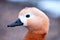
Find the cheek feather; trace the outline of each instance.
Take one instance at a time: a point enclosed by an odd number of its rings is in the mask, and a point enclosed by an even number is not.
[[[18,16],[18,18],[22,21],[23,25],[23,26],[27,26],[27,19],[23,16]]]
[[[32,12],[28,12],[22,15],[19,15],[18,18],[25,24],[22,26],[28,26],[27,23],[27,21],[36,17]],[[34,20],[33,19],[33,21],[34,21]]]

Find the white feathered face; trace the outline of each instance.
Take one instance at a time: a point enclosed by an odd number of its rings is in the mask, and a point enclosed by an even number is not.
[[[32,12],[25,12],[27,13],[23,13],[21,16],[21,12],[19,15],[17,21],[16,21],[9,25],[7,26],[10,27],[21,26],[28,26],[28,20],[32,19],[36,17]]]
[[[18,17],[21,21],[23,24],[23,26],[27,26],[27,21],[32,18],[36,17],[33,13],[29,12],[26,13],[22,15],[19,15]]]

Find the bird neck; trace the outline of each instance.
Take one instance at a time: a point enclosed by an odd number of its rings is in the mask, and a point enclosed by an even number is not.
[[[27,35],[26,35],[24,40],[45,40],[45,34],[38,34],[30,32],[28,32]]]

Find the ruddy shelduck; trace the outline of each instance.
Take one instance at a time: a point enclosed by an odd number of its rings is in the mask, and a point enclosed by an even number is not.
[[[18,19],[17,21],[7,26],[10,27],[23,26],[25,26],[28,30],[28,31],[25,37],[24,36],[24,40],[45,40],[45,37],[48,32],[49,28],[49,19],[47,15],[45,13],[38,9],[34,7],[27,7],[23,9],[19,12]]]

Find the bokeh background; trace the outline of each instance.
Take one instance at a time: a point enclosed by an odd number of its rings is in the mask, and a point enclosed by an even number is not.
[[[8,28],[7,25],[8,24],[16,20],[18,16],[19,11],[24,8],[27,7],[36,7],[44,12],[45,12],[46,16],[47,14],[50,20],[50,23],[49,32],[47,36],[46,35],[46,40],[60,40],[60,0],[0,0],[0,40],[23,40],[24,37],[27,32],[27,29],[25,27],[19,26],[11,28]]]

